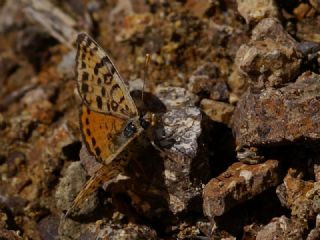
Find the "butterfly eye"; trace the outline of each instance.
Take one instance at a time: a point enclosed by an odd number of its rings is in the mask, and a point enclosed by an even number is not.
[[[136,127],[133,123],[134,122],[129,122],[124,129],[123,133],[126,138],[130,138],[131,137],[137,132],[137,128]]]
[[[150,122],[145,119],[142,117],[139,118],[139,119],[141,127],[144,129],[148,128],[150,126]]]

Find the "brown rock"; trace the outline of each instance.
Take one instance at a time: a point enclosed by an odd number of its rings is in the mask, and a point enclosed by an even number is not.
[[[305,3],[300,3],[302,4],[298,4],[300,5],[294,9],[293,12],[295,16],[298,20],[302,20],[307,15],[311,8],[311,6],[310,5]]]
[[[247,200],[252,198],[258,194],[269,188],[277,185],[280,181],[280,172],[277,160],[269,160],[264,163],[253,165],[248,165],[238,162],[230,166],[226,171],[216,178],[212,179],[205,187],[203,193],[203,210],[205,215],[211,219],[212,219],[216,216],[221,216],[231,208]]]
[[[220,101],[227,101],[229,97],[229,91],[227,85],[223,80],[219,78],[219,70],[216,65],[211,63],[207,63],[199,67],[192,75],[189,79],[188,90],[195,94],[206,97],[210,97],[210,99]]]
[[[282,205],[287,207],[291,209],[291,214],[302,221],[306,222],[309,221],[315,221],[317,215],[320,211],[320,204],[319,200],[320,196],[320,183],[318,182],[305,181],[299,178],[292,176],[294,174],[290,173],[284,178],[284,183],[277,188],[277,193],[282,204]]]
[[[283,240],[288,239],[297,240],[304,239],[304,234],[305,228],[306,226],[299,222],[294,220],[289,219],[284,216],[279,217],[281,218],[276,218],[272,219],[272,221],[261,229],[258,233],[256,239],[259,240]]]
[[[241,70],[236,67],[235,66],[233,71],[228,78],[228,87],[230,88],[231,92],[229,96],[229,103],[232,104],[236,104],[238,101],[240,97],[246,90],[248,86],[248,80],[246,76],[241,72]]]
[[[274,0],[237,0],[238,8],[239,13],[245,18],[247,24],[253,24],[259,22],[261,19],[269,17],[273,17],[277,18],[279,15],[278,9],[276,4]]]
[[[320,16],[317,16],[313,18],[306,18],[300,21],[298,21],[297,26],[297,37],[301,40],[305,41],[309,41],[313,42],[320,43]]]
[[[237,144],[241,146],[254,146],[274,144],[282,144],[299,140],[305,139],[306,142],[319,141],[320,134],[318,110],[320,106],[319,96],[320,86],[320,75],[312,73],[305,73],[294,83],[276,90],[274,89],[268,89],[262,92],[255,92],[252,90],[247,91],[243,96],[236,108],[233,117],[233,128],[236,138]]]
[[[259,23],[252,32],[252,37],[250,42],[241,46],[236,55],[235,64],[245,76],[247,76],[248,81],[256,88],[260,88],[264,86],[275,86],[292,81],[297,76],[299,72],[301,62],[299,53],[295,50],[296,42],[288,33],[287,34],[277,19],[267,18]]]
[[[315,240],[320,239],[320,231],[319,227],[315,227],[317,228],[311,230],[306,239],[307,240]]]
[[[95,228],[100,230],[97,231],[97,239],[121,240],[142,239],[147,239],[154,240],[158,239],[156,232],[148,227],[143,225],[138,225],[131,223],[125,225],[104,223],[100,222],[102,223],[97,223],[97,225],[100,225]]]
[[[200,103],[200,107],[202,111],[208,115],[210,119],[214,121],[223,123],[227,125],[228,125],[234,110],[234,106],[231,105],[223,102],[220,102],[208,99],[203,99]]]

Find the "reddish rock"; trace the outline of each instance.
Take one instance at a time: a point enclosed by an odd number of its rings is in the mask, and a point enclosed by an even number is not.
[[[309,142],[319,141],[320,135],[320,115],[318,114],[320,106],[319,94],[320,90],[320,75],[308,72],[300,76],[296,82],[278,89],[270,89],[260,92],[256,92],[252,90],[247,91],[243,96],[236,108],[233,117],[233,130],[235,134],[238,146],[257,146],[275,144],[282,144],[301,140],[305,142]]]
[[[219,176],[211,180],[205,187],[203,193],[203,210],[205,215],[211,219],[212,219],[216,216],[220,216],[233,207],[247,200],[252,198],[258,194],[271,187],[278,185],[280,182],[280,173],[278,161],[274,160],[269,160],[264,163],[253,165],[248,165],[238,162],[232,165],[223,173]]]

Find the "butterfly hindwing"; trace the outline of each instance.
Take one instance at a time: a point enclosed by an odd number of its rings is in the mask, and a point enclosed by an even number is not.
[[[92,111],[84,104],[80,113],[80,126],[84,141],[89,152],[95,156],[97,160],[105,164],[109,164],[113,159],[117,151],[121,145],[127,143],[117,141],[117,139],[121,139],[121,135],[126,124],[126,120],[113,116],[109,114],[108,115],[93,111]]]

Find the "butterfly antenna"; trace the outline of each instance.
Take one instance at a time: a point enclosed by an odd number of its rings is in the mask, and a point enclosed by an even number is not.
[[[142,94],[142,105],[144,102],[144,91],[145,83],[148,71],[148,66],[150,59],[150,54],[147,53],[145,57],[144,71],[143,78]]]

